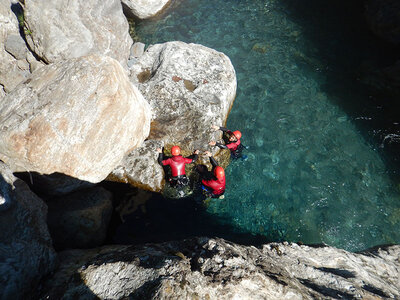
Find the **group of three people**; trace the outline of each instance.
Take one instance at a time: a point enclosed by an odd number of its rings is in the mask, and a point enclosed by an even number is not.
[[[189,184],[189,180],[186,175],[185,169],[185,165],[196,161],[200,150],[195,150],[191,156],[187,157],[182,156],[179,146],[172,146],[171,151],[172,157],[165,157],[161,148],[156,148],[159,154],[158,159],[158,163],[163,166],[169,166],[171,170],[171,176],[169,180],[170,185],[174,187],[181,187]],[[218,198],[224,195],[226,183],[224,170],[217,162],[209,151],[203,152],[209,157],[212,168],[210,172],[205,165],[197,165],[196,169],[200,176],[201,188],[206,197]],[[225,139],[225,143],[221,143],[213,141],[210,142],[209,145],[218,147],[224,149],[230,149],[232,157],[236,158],[240,155],[241,147],[241,143],[240,141],[241,135],[240,131],[231,131],[226,128],[213,125],[210,127],[215,130],[221,130],[226,134]]]

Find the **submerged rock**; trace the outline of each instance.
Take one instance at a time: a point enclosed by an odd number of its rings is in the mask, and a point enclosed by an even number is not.
[[[63,197],[47,201],[48,207],[48,225],[54,243],[54,247],[58,250],[70,248],[87,248],[99,246],[103,244],[106,238],[108,226],[111,218],[112,210],[112,193],[98,186],[93,188],[69,194]]]
[[[28,299],[36,289],[40,279],[54,270],[56,266],[56,254],[52,246],[52,242],[49,234],[46,222],[47,211],[47,207],[45,203],[33,193],[29,189],[27,185],[22,181],[13,176],[11,172],[5,164],[0,161],[0,273],[0,295],[1,299]]]
[[[162,169],[157,163],[156,145],[165,145],[168,151],[170,146],[176,144],[180,146],[184,155],[190,155],[194,149],[205,150],[210,150],[217,154],[217,160],[223,167],[227,166],[229,159],[229,151],[222,151],[208,146],[209,141],[221,138],[221,132],[215,132],[210,129],[211,124],[225,124],[227,118],[235,97],[237,84],[235,71],[228,57],[222,53],[201,45],[178,42],[169,42],[150,46],[131,68],[131,80],[140,90],[153,109],[153,119],[148,142],[141,147],[147,149],[138,149],[125,158],[121,165],[113,174],[120,176],[120,181],[124,181],[119,174],[125,174],[125,181],[136,182],[137,186],[146,186],[147,190],[159,191],[163,184],[162,180],[163,176]],[[138,165],[134,161],[143,161],[143,153],[147,153],[146,160],[147,168],[143,169],[142,164]],[[201,157],[199,162],[208,163],[208,157]]]
[[[149,132],[150,122],[150,109],[140,92],[130,83],[124,70],[116,60],[105,56],[94,55],[58,62],[41,68],[33,73],[29,79],[8,94],[0,106],[0,159],[12,166],[14,172],[34,171],[43,174],[61,173],[77,179],[95,183],[103,180],[118,164],[125,154],[142,144]]]
[[[54,276],[45,283],[45,292],[43,296],[52,298],[119,299],[127,297],[135,299],[375,299],[400,297],[399,281],[400,253],[400,246],[382,247],[362,253],[352,253],[330,247],[314,247],[283,243],[266,244],[261,248],[237,245],[220,239],[194,238],[188,240],[158,244],[148,244],[141,246],[110,246],[84,251],[73,250],[60,253],[61,266]]]
[[[128,16],[133,16],[140,19],[145,19],[153,17],[167,7],[171,0],[122,0],[123,5],[125,5],[125,11],[127,11]]]
[[[64,59],[74,58],[95,53],[109,56],[119,61],[125,68],[126,66],[132,41],[128,33],[129,25],[123,13],[120,0],[110,0],[106,1],[94,0],[79,0],[68,2],[62,0],[42,1],[24,0],[24,7],[25,23],[30,32],[27,36],[27,41],[35,53],[44,60],[49,63]]]

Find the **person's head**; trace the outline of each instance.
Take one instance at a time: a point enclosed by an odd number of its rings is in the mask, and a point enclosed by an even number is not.
[[[171,153],[173,156],[177,156],[181,154],[180,153],[181,151],[179,146],[173,146],[171,149]]]
[[[221,179],[225,177],[225,173],[223,168],[219,166],[216,166],[214,170],[214,175],[217,179]]]
[[[237,130],[233,132],[229,138],[230,141],[235,141],[240,140],[241,136],[241,132]]]

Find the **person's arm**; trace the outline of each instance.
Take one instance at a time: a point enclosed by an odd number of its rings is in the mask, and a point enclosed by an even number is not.
[[[215,146],[216,146],[222,149],[228,149],[229,147],[227,145],[217,142],[216,141]]]
[[[193,154],[187,157],[187,158],[193,160],[190,162],[195,162],[198,158],[198,156],[199,150],[195,150]]]
[[[163,165],[164,156],[162,152],[160,154],[159,152],[158,159],[158,163],[161,165]]]
[[[219,125],[212,125],[211,128],[215,131],[220,130],[224,132],[228,132],[228,133],[230,132],[227,128],[218,126]]]
[[[218,166],[218,164],[214,157],[212,156],[209,157],[211,163],[214,169],[216,166]]]

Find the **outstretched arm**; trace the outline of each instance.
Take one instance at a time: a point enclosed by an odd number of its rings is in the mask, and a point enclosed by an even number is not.
[[[216,166],[218,166],[218,164],[214,157],[212,156],[209,157],[211,163],[214,169]]]
[[[192,159],[192,162],[195,162],[198,158],[199,150],[195,150],[193,154],[186,158]]]
[[[217,162],[212,155],[213,154],[209,151],[205,151],[204,153],[208,156],[213,167],[214,168],[219,165],[218,164]]]
[[[211,128],[215,131],[220,130],[224,132],[229,131],[227,128],[218,126],[219,125],[212,125]]]
[[[163,165],[162,162],[164,159],[163,150],[160,148],[158,148],[156,149],[159,154],[158,157],[158,163],[161,165]]]

